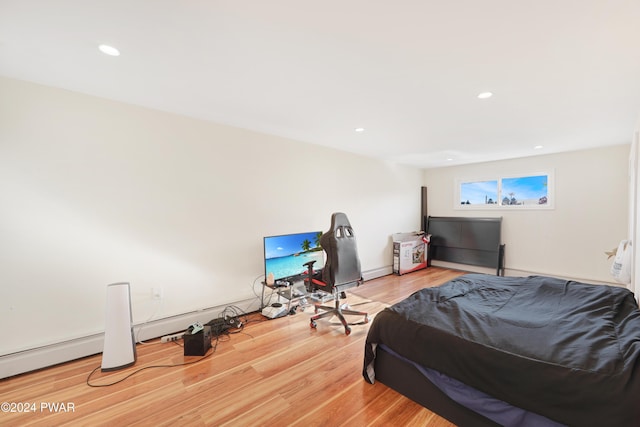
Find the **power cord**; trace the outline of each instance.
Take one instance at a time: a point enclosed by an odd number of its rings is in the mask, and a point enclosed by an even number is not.
[[[86,380],[86,384],[91,387],[106,387],[114,385],[124,381],[134,375],[147,369],[158,368],[171,368],[189,365],[197,363],[209,357],[215,353],[218,344],[225,335],[234,334],[243,332],[245,325],[251,322],[247,313],[235,305],[231,305],[224,308],[219,317],[207,323],[207,325],[218,324],[222,321],[226,327],[221,331],[214,330],[212,326],[212,335],[215,337],[215,342],[211,349],[207,354],[196,360],[178,364],[146,366],[130,373],[124,377],[114,382],[103,384],[95,384],[91,383],[91,378],[101,366],[96,367],[88,376]],[[178,342],[173,341],[177,345],[182,347]],[[158,344],[156,343],[142,343],[145,344]]]
[[[212,335],[217,337],[226,334],[233,334],[242,332],[245,326],[248,322],[248,314],[238,307],[234,305],[228,306],[220,313],[218,317],[209,321],[206,325],[210,326]]]
[[[140,325],[139,326],[137,331],[135,335],[135,339],[136,343],[144,345],[154,344],[152,343],[148,343],[140,340],[139,337],[142,330],[157,314],[159,311],[162,304],[162,299],[158,299],[156,305],[154,312],[150,315],[148,319]]]
[[[108,387],[120,383],[133,376],[145,370],[155,368],[171,368],[190,365],[198,363],[214,354],[216,350],[219,340],[217,336],[215,343],[207,354],[196,360],[191,361],[178,364],[162,365],[153,365],[140,368],[130,373],[124,377],[116,381],[110,383],[102,384],[93,384],[90,382],[91,378],[98,369],[100,369],[100,366],[96,367],[88,376],[86,380],[86,384],[90,387],[98,388],[99,387]]]
[[[257,298],[259,299],[262,297],[256,291],[255,287],[258,280],[266,276],[263,275],[265,274],[261,274],[254,279],[251,286],[252,290],[252,291]]]

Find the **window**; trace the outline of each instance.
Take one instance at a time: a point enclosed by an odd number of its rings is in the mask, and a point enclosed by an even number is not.
[[[498,203],[498,180],[493,180],[491,181],[481,181],[463,182],[460,186],[460,204],[469,205],[490,205]]]
[[[460,209],[494,209],[498,208],[511,209],[553,209],[553,197],[552,192],[553,177],[551,173],[540,173],[538,174],[522,175],[480,180],[458,180],[456,185],[457,195],[455,208]]]

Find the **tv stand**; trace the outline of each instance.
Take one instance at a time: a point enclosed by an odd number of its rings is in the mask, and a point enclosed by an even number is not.
[[[299,302],[302,304],[306,304],[307,293],[304,291],[300,293],[300,289],[295,287],[293,282],[289,281],[278,281],[272,285],[262,281],[262,289],[260,312],[266,307],[265,302],[265,289],[271,289],[271,295],[276,294],[278,295],[278,302],[286,306],[287,313],[290,313],[295,302]]]

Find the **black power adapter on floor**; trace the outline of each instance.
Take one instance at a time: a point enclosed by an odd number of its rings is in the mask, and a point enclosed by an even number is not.
[[[184,347],[184,356],[204,356],[211,347],[212,328],[208,325],[204,325],[202,330],[199,331],[194,334],[188,331],[184,333],[183,337]]]
[[[210,321],[205,325],[211,326],[211,335],[215,337],[219,336],[226,333],[231,329],[235,329],[239,328],[243,325],[237,317],[219,317],[221,318],[216,318]]]

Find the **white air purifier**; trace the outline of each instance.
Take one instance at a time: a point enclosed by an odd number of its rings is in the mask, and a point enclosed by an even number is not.
[[[101,369],[103,372],[117,370],[133,365],[136,360],[136,350],[132,322],[132,317],[130,297],[130,284],[123,282],[107,285],[106,313],[104,341]]]

